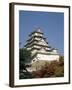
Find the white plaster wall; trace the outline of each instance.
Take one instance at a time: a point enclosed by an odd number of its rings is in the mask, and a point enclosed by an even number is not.
[[[39,54],[37,55],[38,59],[43,60],[54,61],[55,60],[59,61],[59,55],[47,55]]]
[[[30,53],[32,53],[33,56],[37,51],[38,50],[34,50]]]
[[[43,39],[37,44],[44,45],[48,46],[48,45]]]
[[[51,50],[55,53],[57,53],[57,50]]]
[[[30,50],[32,48],[27,48],[27,50]]]
[[[33,46],[31,47],[33,48],[40,48],[40,46],[35,45]]]
[[[39,38],[35,37],[35,40],[40,40],[42,38]]]
[[[51,50],[51,48],[44,48],[47,50]]]
[[[45,52],[47,51],[43,48],[42,47],[39,51],[40,52],[47,53],[49,52]]]
[[[34,33],[34,34],[31,35],[33,36],[43,36],[43,35],[38,33]]]

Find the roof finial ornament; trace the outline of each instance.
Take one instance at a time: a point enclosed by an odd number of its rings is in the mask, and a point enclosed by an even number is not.
[[[41,29],[41,27],[39,27],[35,29],[37,30],[35,31],[42,32]]]
[[[42,29],[38,28],[38,32],[41,32],[41,30]]]

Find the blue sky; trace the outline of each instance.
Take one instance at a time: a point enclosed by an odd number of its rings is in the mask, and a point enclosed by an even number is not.
[[[31,34],[29,33],[35,30],[35,28],[41,27],[43,34],[44,32],[44,37],[48,39],[47,40],[52,47],[57,48],[59,53],[62,54],[64,53],[64,13],[54,12],[44,12],[30,11],[19,11],[19,41],[21,42],[21,46],[19,47],[23,47],[24,46],[27,39],[28,39],[28,35]]]

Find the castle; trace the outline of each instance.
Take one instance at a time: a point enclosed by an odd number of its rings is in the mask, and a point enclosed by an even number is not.
[[[55,61],[53,60],[59,61],[59,54],[56,48],[51,48],[53,47],[49,46],[49,44],[44,36],[44,35],[40,28],[37,28],[37,29],[29,34],[29,37],[26,43],[25,47],[26,49],[31,51],[32,55],[31,63],[33,63],[39,60],[44,60],[51,61]]]

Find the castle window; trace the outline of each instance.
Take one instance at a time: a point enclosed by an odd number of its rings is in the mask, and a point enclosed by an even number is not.
[[[33,62],[35,61],[34,59]]]

